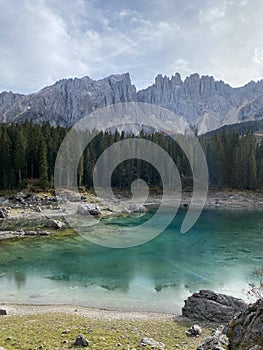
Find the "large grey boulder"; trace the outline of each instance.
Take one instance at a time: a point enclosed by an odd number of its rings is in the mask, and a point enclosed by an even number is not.
[[[101,211],[98,205],[94,204],[83,204],[85,203],[78,205],[78,214],[83,215],[89,215],[96,216],[100,214],[101,212]]]
[[[206,339],[202,345],[197,348],[197,350],[225,350],[229,349],[229,341],[228,337],[224,334],[223,333],[224,326],[220,326],[220,327],[213,331],[210,336]]]
[[[260,300],[255,303],[249,305],[234,318],[230,321],[225,330],[226,334],[229,338],[231,346],[231,350],[246,350],[251,349],[256,350],[263,349],[263,300]]]
[[[212,291],[208,290],[199,290],[201,292],[195,293],[186,300],[183,308],[182,309],[182,315],[191,319],[201,321],[208,321],[218,323],[225,323],[229,322],[232,317],[237,313],[244,309],[247,304],[241,299],[230,296],[223,294],[218,294]]]

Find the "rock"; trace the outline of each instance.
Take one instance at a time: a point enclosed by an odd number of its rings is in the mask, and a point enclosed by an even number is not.
[[[196,337],[200,336],[202,332],[202,328],[198,325],[195,324],[186,331],[187,336],[192,337]]]
[[[131,206],[130,204],[127,208],[129,212],[138,213],[144,213],[148,212],[147,208],[143,205],[133,204]]]
[[[84,335],[78,335],[74,343],[73,344],[74,346],[79,347],[88,347],[89,345],[88,339],[87,341],[83,336]]]
[[[60,221],[51,219],[52,220],[48,220],[45,226],[48,227],[56,229],[61,229],[65,228],[65,223],[64,223]]]
[[[222,294],[218,294],[212,291],[206,290],[202,290],[198,293],[195,293],[186,300],[183,308],[182,309],[182,315],[191,319],[201,321],[207,321],[219,323],[225,323],[229,322],[232,317],[237,313],[244,309],[247,305],[242,299],[234,298],[234,297]]]
[[[0,208],[0,218],[5,219],[3,218],[7,218],[8,214],[8,212],[6,208]]]
[[[165,345],[163,344],[165,343],[159,342],[151,338],[143,338],[140,342],[139,347],[144,347],[149,346],[152,348],[150,349],[164,350]]]
[[[48,231],[44,231],[40,230],[39,232],[38,230],[38,235],[43,236],[49,236],[50,234],[50,232]]]
[[[7,315],[7,313],[5,309],[1,309],[0,307],[0,315]]]
[[[70,126],[96,109],[115,104],[130,102],[139,102],[157,105],[168,109],[184,118],[193,125],[197,125],[199,131],[203,133],[221,126],[225,123],[229,123],[252,120],[262,112],[263,106],[262,88],[263,82],[250,82],[241,88],[235,89],[222,81],[217,81],[211,76],[200,76],[196,73],[192,74],[183,81],[179,73],[169,78],[160,74],[156,76],[155,83],[147,88],[137,92],[131,81],[129,73],[108,76],[98,81],[93,80],[87,76],[80,79],[63,79],[50,86],[43,88],[39,92],[29,95],[15,94],[11,92],[0,92],[0,118],[6,122],[22,122],[26,120],[32,120],[36,123],[42,123],[49,122],[53,125]],[[105,126],[108,121],[102,118],[101,127]],[[91,119],[91,131],[94,126]]]
[[[78,214],[83,215],[89,215],[96,216],[100,214],[101,212],[101,211],[98,205],[94,204],[80,204],[78,207]]]
[[[229,340],[225,334],[223,334],[223,332],[224,326],[220,326],[219,328],[212,332],[210,336],[204,341],[203,345],[200,346],[196,349],[199,350],[227,350],[229,345]]]
[[[226,334],[229,338],[231,346],[231,350],[237,350],[235,349],[244,350],[250,349],[252,348],[259,349],[263,348],[263,300],[260,300],[255,303],[247,306],[247,307],[229,322],[225,330]]]

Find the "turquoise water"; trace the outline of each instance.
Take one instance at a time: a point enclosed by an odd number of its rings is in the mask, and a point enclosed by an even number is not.
[[[63,238],[40,238],[8,242],[0,242],[0,302],[39,303],[67,303],[114,309],[156,311],[178,313],[183,305],[183,300],[193,292],[202,289],[211,289],[245,298],[245,291],[251,278],[250,274],[253,268],[263,266],[263,220],[262,211],[213,209],[204,211],[194,227],[186,234],[179,233],[180,225],[186,212],[180,211],[171,225],[155,239],[141,246],[123,249],[115,249],[98,246],[77,235]],[[103,227],[98,227],[98,232],[140,223],[152,214],[147,214],[143,217],[115,218],[104,221]],[[165,221],[165,213],[161,219]]]

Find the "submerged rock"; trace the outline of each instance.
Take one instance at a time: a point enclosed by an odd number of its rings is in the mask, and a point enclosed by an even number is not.
[[[232,317],[237,313],[241,311],[245,308],[247,304],[241,299],[230,296],[223,294],[218,294],[212,291],[206,290],[201,290],[201,292],[195,293],[186,300],[183,308],[182,309],[182,315],[194,320],[203,321],[207,321],[219,323],[225,323],[229,322]]]
[[[256,303],[248,305],[247,307],[234,318],[229,323],[225,330],[226,334],[229,338],[231,346],[231,350],[244,350],[251,349],[256,350],[263,349],[263,300],[258,300]]]
[[[74,346],[79,347],[88,347],[89,345],[89,344],[88,340],[85,339],[83,335],[78,335],[76,339],[73,344]]]
[[[165,345],[163,344],[165,343],[159,342],[151,338],[143,338],[140,342],[139,347],[144,347],[149,346],[152,348],[150,349],[164,350]]]

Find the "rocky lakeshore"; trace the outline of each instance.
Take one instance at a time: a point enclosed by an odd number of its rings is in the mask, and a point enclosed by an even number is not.
[[[0,334],[0,349],[25,348],[28,343],[37,345],[33,349],[54,348],[66,349],[74,347],[89,347],[93,349],[117,348],[129,350],[134,350],[142,348],[147,348],[163,350],[168,349],[209,350],[259,350],[263,349],[262,319],[263,315],[263,301],[259,300],[253,304],[247,304],[242,300],[223,294],[218,294],[209,290],[202,290],[198,293],[195,293],[186,300],[181,316],[175,316],[170,314],[126,311],[115,311],[68,305],[27,305],[1,304],[0,312],[1,324],[5,326]],[[22,334],[23,323],[32,325]],[[40,335],[34,325],[36,321],[41,330]],[[52,327],[47,331],[51,323]]]
[[[86,192],[77,195],[75,192],[65,191],[56,196],[51,192],[43,192],[38,194],[21,191],[15,194],[7,196],[0,196],[0,239],[20,238],[38,236],[49,236],[53,231],[57,231],[67,227],[65,219],[66,215],[78,215],[93,218],[103,218],[134,213],[145,214],[151,206],[158,206],[163,199],[160,195],[155,194],[151,194],[145,203],[141,204],[141,200],[136,204],[124,194],[118,194],[112,199],[101,199],[90,193]],[[207,198],[205,208],[242,209],[263,209],[263,194],[260,192],[232,192],[210,192]],[[180,205],[182,209],[187,210],[192,200],[192,193],[182,192]],[[167,198],[163,201],[168,207],[174,205],[173,198]],[[192,203],[197,206],[200,205],[200,201],[197,197]],[[19,222],[29,223],[24,228],[19,226]],[[17,229],[10,228],[15,226]]]

